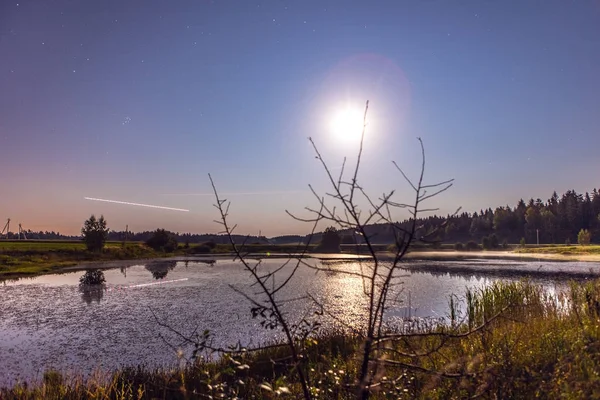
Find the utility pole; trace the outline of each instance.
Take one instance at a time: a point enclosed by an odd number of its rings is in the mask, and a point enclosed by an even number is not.
[[[126,247],[126,243],[128,238],[128,225],[126,225],[125,235],[123,243],[123,247]]]
[[[19,222],[18,229],[18,240],[21,240],[21,232],[23,235],[23,239],[26,240],[28,240],[27,239],[26,235],[25,230],[22,229],[22,226]]]
[[[0,233],[0,238],[6,233],[6,239],[10,238],[8,237],[10,229],[10,218],[8,218],[6,223],[3,229]]]
[[[539,246],[539,229],[536,229],[537,242],[537,246]]]

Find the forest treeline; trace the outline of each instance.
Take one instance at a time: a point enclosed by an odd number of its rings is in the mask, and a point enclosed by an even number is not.
[[[537,199],[519,200],[515,206],[506,205],[494,209],[490,208],[471,213],[465,212],[451,216],[440,216],[434,215],[421,218],[416,222],[419,227],[418,236],[432,234],[428,236],[428,240],[446,243],[454,243],[472,241],[481,242],[483,238],[494,234],[500,242],[519,243],[524,238],[526,243],[535,244],[539,235],[539,244],[552,244],[577,243],[577,236],[581,229],[590,230],[592,242],[600,243],[600,193],[596,188],[590,193],[581,194],[571,189],[560,196],[555,191],[548,200]],[[238,243],[283,244],[307,243],[309,236],[291,235],[272,237],[234,235],[233,239]],[[374,224],[366,227],[366,231],[373,243],[380,244],[394,243],[394,229],[388,224]],[[228,243],[227,236],[212,234],[172,233],[179,243],[203,243],[207,242]],[[117,231],[111,230],[108,235],[109,241],[147,241],[155,231],[133,232]],[[29,239],[81,239],[81,236],[62,235],[58,232],[36,232],[29,230],[25,232]],[[362,243],[364,239],[349,230],[339,230],[342,244]],[[311,239],[311,243],[320,243],[321,233],[316,233]],[[410,227],[410,221],[404,221],[397,224],[406,228]],[[9,233],[8,239],[17,239],[17,233]]]
[[[583,229],[589,230],[592,234],[592,241],[598,242],[600,238],[600,193],[595,188],[591,193],[579,194],[572,189],[559,196],[556,192],[545,202],[540,199],[530,199],[526,202],[522,199],[514,206],[497,207],[494,211],[490,208],[471,214],[464,213],[449,219],[439,237],[446,242],[454,242],[463,241],[469,238],[479,240],[488,235],[495,234],[501,240],[505,240],[511,243],[518,243],[523,237],[527,243],[536,243],[538,234],[540,244],[554,244],[577,243],[578,233]],[[442,219],[431,218],[424,222],[427,229],[431,229],[442,223]]]
[[[591,242],[600,242],[600,193],[595,189],[590,193],[580,194],[572,189],[559,196],[555,191],[547,201],[540,199],[519,200],[515,206],[508,205],[495,208],[490,208],[472,213],[465,212],[451,216],[430,216],[419,219],[417,225],[420,229],[417,236],[428,236],[428,240],[446,243],[455,243],[471,241],[481,242],[485,237],[495,235],[500,242],[519,243],[524,239],[526,243],[536,244],[539,235],[539,244],[562,244],[577,243],[579,231],[586,228],[591,234]],[[391,243],[394,239],[394,229],[387,224],[370,226],[367,231],[375,243]],[[404,221],[398,225],[409,228],[409,221]]]

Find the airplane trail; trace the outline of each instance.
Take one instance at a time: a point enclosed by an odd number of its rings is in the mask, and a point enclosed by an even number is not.
[[[189,210],[188,209],[184,209],[168,207],[153,205],[144,204],[121,201],[104,199],[103,199],[87,197],[84,197],[84,199],[94,201],[105,202],[119,204],[144,207],[159,209],[162,209],[174,211],[189,212]]]
[[[236,196],[257,195],[273,195],[282,194],[303,193],[307,191],[293,190],[291,191],[281,191],[249,192],[239,192],[219,193],[220,196]],[[214,193],[165,193],[161,195],[170,196],[214,196]]]

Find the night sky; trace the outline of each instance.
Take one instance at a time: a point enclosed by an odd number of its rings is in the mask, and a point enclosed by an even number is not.
[[[362,179],[366,190],[377,195],[397,187],[400,201],[410,199],[410,190],[390,163],[394,159],[411,174],[418,172],[418,136],[423,138],[427,150],[429,182],[455,178],[455,187],[431,204],[446,214],[461,206],[467,211],[515,203],[521,198],[548,198],[553,191],[586,191],[600,185],[600,1],[261,1],[54,1],[0,0],[0,223],[7,218],[27,229],[77,234],[90,213],[104,214],[112,229],[150,230],[160,227],[179,232],[218,232],[207,173],[211,173],[224,196],[232,201],[231,219],[239,224],[239,233],[275,235],[307,232],[311,227],[292,221],[283,210],[302,213],[303,207],[316,205],[306,186],[311,183],[323,191],[327,183],[306,137],[312,136],[335,171],[345,155],[355,154],[355,141],[333,135],[330,120],[344,107],[362,108],[367,99],[371,101]],[[84,196],[191,210],[184,212],[84,200]]]

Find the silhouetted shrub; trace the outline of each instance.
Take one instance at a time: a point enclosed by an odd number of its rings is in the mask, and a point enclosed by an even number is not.
[[[491,247],[491,242],[489,237],[487,236],[486,236],[482,238],[482,246],[484,250],[489,250]]]
[[[506,239],[504,239],[502,243],[502,248],[504,249],[508,249],[509,247],[508,243]]]
[[[84,226],[81,231],[86,247],[89,251],[99,252],[103,249],[108,237],[108,230],[106,221],[102,215],[98,220],[93,214],[89,219],[84,222]]]
[[[217,242],[212,241],[208,241],[204,243],[201,245],[207,246],[210,250],[215,249],[217,244],[215,243]]]
[[[581,229],[579,233],[578,234],[578,243],[581,245],[589,245],[591,240],[591,234],[589,230],[585,229]]]
[[[477,250],[479,249],[479,245],[474,241],[470,241],[466,243],[466,250]]]
[[[490,243],[490,247],[493,249],[495,249],[499,247],[499,241],[496,235],[497,234],[493,234],[489,236]]]
[[[200,244],[202,245],[193,246],[190,250],[191,253],[196,254],[202,254],[211,253],[212,250],[211,249],[208,245],[204,244]]]
[[[462,251],[464,250],[464,246],[463,243],[457,242],[456,244],[455,242],[454,249],[457,251]]]
[[[164,229],[157,229],[152,235],[146,242],[146,245],[157,251],[172,252],[176,250],[178,246],[178,244],[176,240],[172,234]]]
[[[524,237],[522,237],[520,241],[520,245],[521,247],[525,247],[526,245],[526,241]]]
[[[349,234],[345,234],[341,236],[341,244],[355,244],[356,242],[356,241],[353,235]]]
[[[430,247],[434,249],[441,249],[442,245],[440,241],[435,241],[431,243],[430,242]]]
[[[341,240],[339,233],[335,227],[328,227],[323,233],[321,242],[318,247],[314,250],[318,252],[333,253],[337,253],[341,252],[340,246]]]

